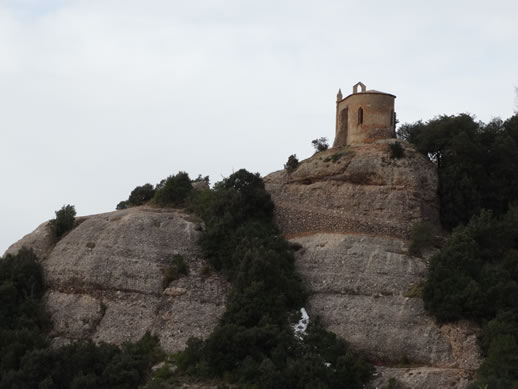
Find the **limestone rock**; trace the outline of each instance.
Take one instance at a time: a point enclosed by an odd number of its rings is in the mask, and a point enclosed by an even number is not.
[[[89,216],[57,243],[42,262],[48,290],[45,297],[46,304],[54,322],[53,335],[57,344],[63,344],[71,340],[89,338],[93,340],[119,344],[125,341],[137,341],[147,330],[158,336],[165,351],[176,351],[184,348],[187,340],[190,336],[205,337],[209,335],[224,311],[224,300],[228,287],[227,282],[217,275],[203,276],[201,270],[204,263],[197,242],[199,234],[199,223],[190,216],[179,211],[144,207],[137,207],[103,214]],[[173,281],[164,289],[163,272],[176,254],[182,255],[190,270],[189,275]],[[41,227],[9,248],[10,252],[23,245],[39,248],[44,246],[46,235],[41,233]]]
[[[28,234],[10,246],[6,251],[3,256],[10,254],[15,254],[23,247],[31,247],[39,259],[45,258],[53,248],[55,241],[48,221],[41,224],[32,232]]]
[[[473,376],[464,370],[454,369],[425,367],[407,368],[393,368],[379,367],[373,380],[369,383],[368,388],[373,389],[386,387],[390,379],[394,378],[401,388],[415,389],[430,388],[437,389],[441,388],[456,389],[466,389]]]
[[[414,223],[426,220],[438,223],[438,200],[436,194],[438,179],[436,170],[433,164],[409,145],[403,142],[405,156],[400,159],[390,159],[390,144],[396,140],[389,139],[369,144],[360,144],[337,148],[318,153],[301,163],[293,173],[289,174],[284,170],[272,173],[265,177],[265,184],[276,206],[276,219],[285,235],[290,236],[306,233],[323,232],[357,232],[398,237],[407,237]]]
[[[427,374],[419,373],[411,380],[412,374],[405,373],[411,388],[438,388],[434,384],[456,379],[456,388],[466,388],[468,380],[464,377],[472,377],[480,362],[480,355],[477,344],[477,328],[468,323],[457,323],[440,326],[425,312],[422,299],[407,297],[411,288],[424,280],[427,264],[425,259],[407,256],[405,240],[356,234],[326,234],[322,233],[294,238],[290,241],[301,246],[296,255],[296,268],[308,287],[310,294],[308,305],[310,316],[317,315],[328,329],[347,340],[354,348],[363,352],[374,362],[388,367],[408,360],[411,364],[432,368]],[[444,370],[444,375],[439,374]]]
[[[407,239],[414,223],[426,220],[438,224],[439,218],[437,193],[438,179],[434,165],[409,145],[402,142],[405,152],[404,158],[390,159],[390,146],[395,140],[389,139],[368,144],[359,144],[320,152],[302,162],[294,172],[278,171],[265,177],[265,184],[275,204],[275,217],[284,234],[298,249],[296,255],[296,267],[309,289],[308,309],[310,316],[319,315],[326,327],[349,342],[354,348],[366,354],[379,367],[373,388],[385,385],[392,376],[409,388],[432,389],[446,387],[465,389],[480,363],[480,354],[477,344],[477,328],[468,323],[456,323],[440,326],[425,312],[423,300],[411,292],[425,279],[428,264],[426,259],[407,256]],[[412,366],[408,368],[395,368],[403,363]]]

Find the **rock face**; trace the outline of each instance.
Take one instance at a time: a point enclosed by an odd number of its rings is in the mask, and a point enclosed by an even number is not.
[[[437,172],[432,163],[405,143],[405,158],[391,160],[389,144],[395,142],[392,138],[375,143],[351,145],[343,148],[335,148],[317,154],[301,163],[295,172],[288,174],[284,170],[273,173],[265,177],[265,183],[275,203],[277,221],[286,235],[291,236],[303,233],[328,232],[360,232],[382,236],[407,237],[413,224],[418,221],[427,220],[438,224],[438,200],[436,194],[438,182]]]
[[[425,220],[438,224],[437,174],[434,165],[406,144],[404,158],[390,159],[390,139],[374,143],[353,145],[321,152],[306,160],[291,174],[281,171],[273,173],[264,179],[276,207],[276,219],[286,236],[301,247],[296,254],[296,267],[311,292],[307,307],[311,315],[319,315],[326,326],[365,353],[377,366],[377,374],[371,383],[373,388],[384,387],[393,377],[405,388],[434,389],[439,388],[466,389],[481,360],[476,340],[477,330],[467,322],[440,326],[426,314],[418,290],[424,279],[427,267],[427,259],[408,256],[406,240],[414,223]],[[224,311],[224,299],[230,286],[216,274],[206,275],[197,242],[200,224],[180,211],[138,207],[86,217],[55,246],[46,223],[9,248],[8,252],[15,252],[24,245],[33,247],[42,260],[48,290],[45,299],[54,321],[53,337],[57,344],[85,338],[118,344],[139,339],[147,330],[156,334],[166,352],[182,349],[190,336],[207,337]],[[164,285],[164,272],[176,254],[182,255],[190,270],[190,274]]]
[[[364,352],[379,368],[372,387],[383,387],[392,377],[408,388],[433,389],[442,387],[465,389],[480,362],[476,329],[467,323],[439,326],[424,310],[423,301],[416,292],[424,280],[427,267],[426,259],[407,256],[407,238],[414,223],[425,220],[438,223],[437,177],[435,167],[421,155],[405,144],[405,157],[400,159],[390,159],[389,144],[395,140],[386,140],[371,144],[355,145],[319,153],[301,163],[297,170],[290,175],[283,171],[272,173],[264,179],[276,207],[276,218],[284,234],[302,247],[297,253],[296,265],[310,292],[308,309],[311,315],[319,315],[327,328],[346,339],[353,347]]]
[[[203,264],[197,244],[200,224],[179,211],[139,207],[87,217],[54,247],[40,250],[37,254],[48,253],[42,262],[48,290],[45,299],[54,323],[53,337],[56,343],[65,343],[71,340],[89,338],[93,340],[119,344],[125,341],[137,341],[147,330],[157,335],[163,348],[168,351],[183,349],[190,336],[207,337],[224,311],[224,298],[228,289],[226,282],[217,275],[204,275],[202,270]],[[164,285],[164,269],[171,265],[173,255],[182,255],[190,271],[188,275]],[[44,225],[9,248],[8,252],[14,252],[22,246],[41,247],[49,238],[50,231]]]

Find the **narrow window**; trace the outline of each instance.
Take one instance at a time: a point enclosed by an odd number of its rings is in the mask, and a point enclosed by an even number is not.
[[[341,129],[347,131],[348,127],[348,108],[345,108],[341,113]]]
[[[363,109],[360,107],[358,111],[358,125],[359,125],[363,124]]]
[[[394,125],[394,110],[392,110],[391,113],[391,120],[390,124],[392,128]]]

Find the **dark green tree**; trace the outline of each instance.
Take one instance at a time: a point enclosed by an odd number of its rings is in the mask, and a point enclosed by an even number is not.
[[[192,190],[192,183],[187,172],[180,172],[175,175],[170,176],[157,185],[155,193],[153,198],[154,202],[161,206],[170,206],[172,207],[185,205],[187,199]]]
[[[141,205],[152,199],[155,193],[155,190],[152,184],[147,183],[142,186],[137,186],[130,194],[128,201],[132,206],[136,206]]]
[[[322,137],[312,140],[312,144],[316,152],[321,152],[327,150],[329,147],[328,139],[325,137]]]
[[[61,209],[55,212],[56,218],[51,220],[50,224],[55,236],[58,240],[67,232],[71,230],[75,226],[75,221],[76,211],[73,205],[67,204],[69,205],[64,205]]]
[[[299,161],[296,156],[297,155],[293,154],[289,156],[288,160],[284,166],[284,169],[289,173],[291,173],[295,171],[299,165]]]

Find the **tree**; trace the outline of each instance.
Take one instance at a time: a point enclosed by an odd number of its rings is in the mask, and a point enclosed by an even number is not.
[[[325,137],[322,137],[312,140],[312,144],[316,151],[317,152],[319,152],[327,150],[329,147],[328,139]]]
[[[157,185],[153,199],[158,205],[165,206],[180,206],[184,204],[188,196],[192,190],[192,183],[187,172],[179,172],[178,174],[170,176]]]
[[[518,185],[518,113],[504,122],[500,119],[494,120],[487,124],[475,121],[470,115],[462,114],[454,116],[439,116],[425,123],[420,121],[413,124],[406,124],[400,127],[398,136],[414,144],[419,151],[426,155],[437,165],[439,176],[439,193],[442,226],[450,230],[460,224],[466,224],[472,216],[476,215],[483,209],[491,209],[497,214],[504,214],[512,203],[518,201],[518,193],[515,189]]]
[[[67,204],[69,205],[64,205],[61,209],[55,212],[56,218],[50,221],[51,227],[54,233],[55,238],[59,240],[65,233],[69,231],[74,227],[75,221],[76,211],[73,205]]]
[[[135,206],[141,205],[148,201],[152,199],[155,193],[155,190],[151,184],[148,183],[142,186],[137,186],[131,193],[128,199],[129,204]]]
[[[296,170],[299,165],[299,161],[294,153],[293,155],[290,155],[287,162],[284,166],[284,169],[289,173],[291,173]]]

